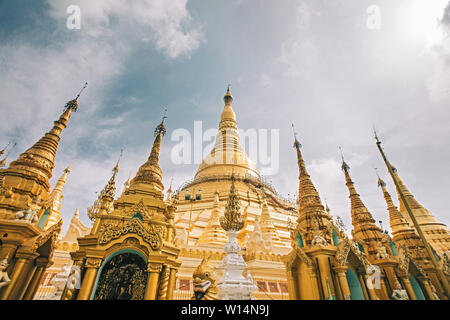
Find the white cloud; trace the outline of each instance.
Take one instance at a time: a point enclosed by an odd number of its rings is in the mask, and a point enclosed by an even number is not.
[[[94,118],[95,112],[105,101],[108,85],[123,73],[125,60],[136,43],[150,41],[156,49],[171,59],[190,54],[199,47],[202,37],[201,29],[193,20],[186,7],[187,0],[153,0],[143,1],[82,0],[76,1],[46,0],[50,7],[50,16],[57,21],[61,21],[60,32],[54,32],[50,46],[40,47],[19,39],[0,44],[0,82],[2,86],[0,101],[2,108],[2,123],[3,137],[0,142],[3,146],[9,139],[19,142],[11,157],[11,160],[50,129],[52,122],[62,113],[64,104],[74,97],[86,80],[90,84],[79,101],[80,107],[78,113],[73,115],[69,125],[70,134],[65,131],[60,145],[52,184],[56,181],[62,171],[69,163],[73,168],[64,191],[65,197],[62,209],[63,217],[67,222],[77,207],[83,213],[96,197],[94,193],[100,191],[110,176],[113,160],[103,163],[100,158],[114,158],[117,151],[107,144],[108,140],[122,134],[117,125],[123,124],[128,116],[127,111],[109,117],[105,115],[98,121]],[[123,183],[131,170],[133,175],[147,157],[147,149],[127,155],[134,162],[124,166],[120,178]],[[79,5],[81,9],[81,30],[66,30],[67,7],[72,4]],[[87,138],[104,154],[79,154],[74,146],[81,137]],[[137,97],[126,97],[117,104],[129,105],[141,103]]]
[[[118,33],[125,34],[128,39],[137,37],[141,40],[154,42],[156,48],[171,58],[176,58],[181,55],[191,53],[199,47],[202,40],[202,33],[198,24],[194,22],[186,7],[188,0],[143,0],[137,1],[127,0],[123,1],[109,0],[80,0],[76,1],[46,0],[51,8],[51,15],[57,19],[63,19],[69,16],[66,12],[67,6],[74,3],[81,8],[81,29],[94,38],[107,37],[115,37]]]

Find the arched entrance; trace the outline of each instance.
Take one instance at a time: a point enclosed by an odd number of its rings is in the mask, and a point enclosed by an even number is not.
[[[105,261],[100,269],[99,275],[95,289],[93,299],[96,300],[143,300],[145,292],[148,277],[147,272],[147,262],[141,255],[133,251],[122,251],[114,254],[109,257]]]
[[[354,270],[350,268],[348,268],[346,272],[346,276],[351,295],[351,300],[365,300],[365,299],[361,285],[358,277]]]

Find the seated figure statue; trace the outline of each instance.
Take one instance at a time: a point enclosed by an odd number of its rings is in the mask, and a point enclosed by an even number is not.
[[[0,289],[8,285],[11,281],[8,275],[6,270],[8,266],[8,256],[7,256],[2,260],[0,262]]]
[[[376,256],[378,260],[381,260],[389,257],[389,255],[386,248],[382,243],[378,241],[377,243],[377,247],[378,246],[376,250],[377,250]]]
[[[36,222],[38,218],[37,217],[36,212],[37,214],[37,210],[33,210],[30,208],[25,210],[16,212],[15,217],[17,222],[18,221],[24,221],[28,223],[32,223]]]

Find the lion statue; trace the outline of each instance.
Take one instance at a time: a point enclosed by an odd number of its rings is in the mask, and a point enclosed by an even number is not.
[[[213,267],[209,263],[209,259],[203,259],[201,263],[193,273],[193,288],[194,294],[191,300],[218,300],[217,276],[215,271]]]

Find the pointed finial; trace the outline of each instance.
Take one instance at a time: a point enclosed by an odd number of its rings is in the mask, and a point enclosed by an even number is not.
[[[172,186],[173,182],[173,178],[172,176],[171,181],[169,187],[167,191],[167,192],[171,194],[173,191]]]
[[[230,105],[231,104],[233,100],[233,96],[231,95],[230,88],[230,84],[228,84],[227,89],[227,91],[224,97],[224,101],[226,105]]]
[[[342,149],[339,145],[339,149],[341,154],[342,163],[342,167],[341,167],[343,171],[346,171],[350,169],[350,168],[346,162],[345,161]]]
[[[68,173],[72,172],[71,171],[70,165],[68,165],[64,170],[63,172]]]
[[[65,110],[72,108],[74,112],[76,112],[78,108],[78,99],[81,95],[81,94],[88,85],[88,82],[86,82],[76,97],[76,98],[66,103],[65,108]]]
[[[130,171],[128,179],[126,180],[124,184],[125,190],[129,188],[130,187],[131,171]]]
[[[385,187],[386,185],[386,184],[381,178],[379,175],[377,169],[378,171],[378,168],[374,168],[375,171],[378,178],[378,186],[381,187]]]
[[[79,100],[78,99],[81,95],[81,94],[88,85],[88,81],[87,83],[86,81],[83,87],[78,94],[75,99],[75,100]]]
[[[373,127],[374,137],[377,143],[377,144],[381,144],[381,140],[380,142],[375,126],[375,124]]]
[[[297,134],[295,130],[294,124],[292,122],[291,126],[292,124],[292,128],[294,136],[295,141],[294,144],[294,148],[301,148],[302,146],[298,140],[297,138]]]
[[[161,123],[157,126],[154,132],[155,137],[156,136],[161,133],[164,136],[166,132],[166,130],[164,122],[167,117],[166,115],[167,111],[167,108],[165,108],[164,111]]]
[[[326,206],[326,208],[325,208],[328,214],[329,212],[330,214],[330,209],[328,205],[327,200],[325,197],[324,199]]]
[[[119,171],[119,164],[123,154],[123,150],[122,148],[117,162],[114,168],[113,167],[113,172],[116,173]]]

